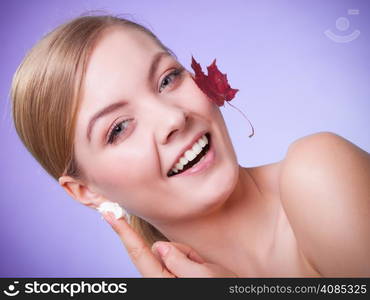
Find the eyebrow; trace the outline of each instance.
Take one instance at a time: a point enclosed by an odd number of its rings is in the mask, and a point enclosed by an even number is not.
[[[120,108],[128,104],[126,101],[121,101],[113,103],[107,106],[94,114],[91,118],[88,124],[87,129],[87,139],[90,143],[91,139],[91,133],[94,125],[99,118],[101,118],[106,115],[111,113]],[[169,52],[165,52],[161,51],[162,52],[157,52],[153,57],[148,73],[147,81],[150,82],[152,81],[155,74],[158,68],[160,61],[165,57],[172,56]]]

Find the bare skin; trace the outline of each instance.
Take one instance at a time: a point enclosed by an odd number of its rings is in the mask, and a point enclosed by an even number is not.
[[[191,260],[199,263],[207,268],[198,274],[196,263],[190,271],[188,265],[177,265],[172,262],[160,257],[153,246],[151,253],[139,236],[123,220],[109,221],[124,243],[134,262],[144,276],[153,277],[176,277],[176,271],[180,269],[186,270],[182,277],[326,277],[370,277],[369,254],[369,225],[368,221],[369,211],[369,187],[365,184],[370,175],[370,155],[350,142],[336,135],[329,133],[320,133],[303,138],[291,148],[284,161],[251,168],[241,168],[241,172],[247,176],[242,179],[254,186],[255,200],[254,205],[249,207],[256,215],[262,214],[255,224],[259,229],[260,236],[255,235],[255,247],[236,248],[230,257],[219,257],[211,251],[206,250],[202,251],[202,246],[196,247],[197,251],[184,244],[172,242],[181,252]],[[351,170],[351,177],[360,180],[355,186],[348,185],[343,198],[351,196],[354,190],[362,197],[345,199],[352,209],[346,215],[341,216],[340,223],[323,230],[320,224],[313,222],[303,224],[307,230],[300,230],[299,226],[304,222],[294,220],[294,215],[287,216],[286,210],[291,213],[291,209],[281,198],[281,188],[284,183],[281,176],[289,177],[281,169],[287,170],[287,164],[296,159],[310,158],[304,151],[298,152],[302,146],[306,148],[321,146],[321,153],[327,165],[322,165],[323,170],[333,168],[331,164],[344,155],[353,159],[339,162],[342,168],[350,164],[358,167]],[[307,251],[306,244],[310,230],[317,233],[318,241],[323,232],[329,237],[333,237],[334,246],[339,254],[338,256],[344,263],[337,268],[333,267],[326,268],[329,262],[336,260],[336,256],[333,252],[334,260],[322,255],[328,245],[316,243],[313,248],[314,252]],[[349,238],[353,238],[355,242],[349,245],[351,252],[347,258],[341,251],[346,240],[346,236],[342,235],[339,239],[335,239],[355,217],[362,228],[349,228]],[[321,212],[315,217],[319,219],[323,216],[332,214],[333,208],[325,203],[316,210]],[[302,210],[309,208],[310,202],[301,202]],[[163,263],[150,268],[149,260]],[[332,178],[327,178],[327,183],[323,182],[323,189],[327,189]],[[333,201],[341,197],[332,189]],[[329,156],[333,156],[333,146],[338,152],[337,156],[330,160]],[[309,199],[302,192],[301,199]],[[305,179],[309,179],[306,173],[301,173]],[[284,191],[284,195],[289,195],[289,191]],[[181,261],[184,257],[179,257],[177,261]],[[340,173],[336,175],[345,179]],[[326,212],[325,207],[331,208]],[[271,222],[263,222],[264,219]],[[237,240],[242,243],[243,239]],[[362,210],[363,214],[358,213]]]
[[[194,75],[185,70],[182,76],[176,77],[169,72],[180,65],[173,58],[163,56],[152,76],[148,76],[153,59],[162,49],[142,32],[116,29],[107,32],[91,54],[84,81],[81,105],[76,125],[75,146],[76,158],[87,177],[82,180],[63,175],[58,180],[69,195],[84,205],[95,209],[105,201],[117,202],[131,214],[138,216],[160,230],[171,242],[171,250],[161,259],[156,247],[167,243],[159,242],[150,249],[123,219],[110,222],[122,240],[139,271],[146,277],[213,277],[228,276],[265,277],[338,276],[369,276],[370,230],[369,226],[370,172],[369,154],[339,136],[329,133],[321,133],[303,138],[292,144],[281,162],[253,168],[240,167],[219,108],[199,89],[192,79]],[[202,132],[210,132],[216,155],[214,162],[205,172],[188,176],[167,177],[167,172],[173,165],[178,154]],[[122,103],[123,98],[127,104],[120,104],[92,122],[99,111],[116,103]],[[111,144],[107,138],[113,132],[118,134]]]

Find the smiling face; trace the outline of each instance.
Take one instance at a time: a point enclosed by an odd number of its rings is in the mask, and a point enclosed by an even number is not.
[[[76,160],[87,175],[89,188],[103,196],[107,200],[117,202],[129,212],[142,218],[149,222],[166,222],[208,213],[210,209],[225,201],[237,182],[238,174],[238,165],[235,153],[222,116],[220,111],[197,86],[192,78],[193,74],[184,69],[179,73],[182,67],[173,56],[168,55],[151,37],[137,30],[117,27],[111,27],[100,39],[91,54],[82,88],[82,97],[76,126],[75,145]],[[209,161],[209,165],[199,172],[178,174],[169,177],[168,173],[182,156],[184,150],[188,150],[203,133],[210,133],[210,148],[202,162],[189,169],[187,173],[192,172],[199,166],[206,166],[205,161]]]

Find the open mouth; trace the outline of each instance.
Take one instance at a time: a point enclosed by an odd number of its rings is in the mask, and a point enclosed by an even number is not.
[[[172,168],[167,174],[168,178],[169,177],[173,176],[178,175],[193,167],[195,165],[206,155],[210,148],[211,142],[211,136],[209,132],[204,135],[207,137],[208,143],[204,146],[199,154],[192,160],[187,162],[186,165],[183,166],[183,169],[179,170],[178,169],[176,173]]]

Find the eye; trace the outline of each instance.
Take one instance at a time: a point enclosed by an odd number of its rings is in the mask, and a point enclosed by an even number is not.
[[[106,143],[108,144],[112,144],[116,139],[119,136],[124,132],[126,131],[127,126],[124,126],[124,124],[127,124],[132,119],[127,119],[117,123],[113,123],[112,127],[111,128],[108,133],[108,137]]]
[[[183,67],[179,67],[174,70],[169,74],[162,80],[161,85],[159,89],[159,92],[161,92],[163,87],[165,87],[174,82],[174,80],[183,73],[184,69]]]

